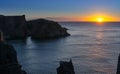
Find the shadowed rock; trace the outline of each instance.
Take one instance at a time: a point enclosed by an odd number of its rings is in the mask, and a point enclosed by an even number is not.
[[[0,74],[26,74],[26,72],[22,70],[21,69],[21,64],[20,66],[17,59],[17,55],[15,50],[13,46],[11,45],[9,45],[5,43],[4,42],[2,38],[4,37],[0,37]],[[2,36],[2,34],[0,31],[0,36]]]
[[[115,74],[120,74],[120,54],[119,54],[117,67],[117,73]]]
[[[62,27],[56,22],[50,21],[43,19],[36,19],[38,20],[27,21],[28,26],[30,33],[29,31],[29,35],[31,35],[32,39],[44,39],[55,38],[62,37],[70,35],[70,34],[67,33],[67,29]]]
[[[0,29],[3,33],[4,31],[5,38],[8,39],[19,39],[19,38],[21,39],[26,38],[26,37],[27,33],[26,35],[27,30],[26,32],[27,29],[26,24],[25,15],[19,16],[6,16],[0,15]]]
[[[69,61],[71,62],[61,61],[60,60],[60,65],[57,69],[57,74],[75,74],[74,69],[72,62],[72,60]]]
[[[26,21],[25,16],[26,15],[18,16],[6,16],[0,15],[0,30],[3,32],[6,39],[24,39],[29,36],[31,36],[32,39],[47,39],[62,37],[70,35],[70,34],[67,33],[67,29],[62,27],[56,22],[42,19],[33,20],[29,21]]]

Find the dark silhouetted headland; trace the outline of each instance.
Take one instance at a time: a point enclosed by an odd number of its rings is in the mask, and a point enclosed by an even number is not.
[[[27,34],[26,33],[26,29],[28,28],[25,27],[26,25],[25,15],[17,16],[2,16],[1,14],[0,19],[0,28],[4,34],[5,36],[5,38],[16,39],[20,38],[21,39],[25,38]]]
[[[3,36],[1,31],[0,34],[0,74],[26,74],[26,72],[22,70],[21,71],[21,66],[18,62],[17,55],[15,50],[13,46],[5,43],[3,40]]]
[[[25,15],[17,16],[6,16],[0,15],[0,30],[2,30],[4,34],[6,39],[24,39],[29,36],[30,36],[34,39],[42,39],[55,38],[62,37],[70,35],[70,34],[67,33],[67,29],[62,27],[56,22],[42,19],[27,21],[26,22]]]
[[[39,19],[35,20],[27,21],[28,28],[29,32],[29,34],[32,38],[33,39],[44,39],[55,38],[62,37],[70,35],[70,34],[67,33],[67,29],[62,27],[60,26],[62,25],[60,25],[56,22],[43,19]]]

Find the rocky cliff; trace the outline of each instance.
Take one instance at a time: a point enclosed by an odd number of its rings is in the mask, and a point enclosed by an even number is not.
[[[19,16],[5,16],[1,15],[0,18],[0,31],[1,29],[3,33],[4,32],[6,38],[11,39],[16,39],[21,38],[19,39],[24,38],[25,38],[27,34],[26,33],[27,27],[26,29],[26,24],[25,15]]]
[[[117,70],[116,74],[120,74],[120,55],[119,53],[118,59]]]
[[[29,30],[29,34],[32,38],[33,39],[43,39],[46,38],[44,39],[48,38],[46,39],[52,38],[56,38],[71,35],[67,33],[67,29],[62,27],[56,22],[43,19],[36,19],[38,20],[27,21],[28,26]]]
[[[27,36],[31,36],[33,40],[34,39],[43,39],[56,38],[71,35],[67,33],[67,29],[62,27],[56,22],[43,19],[32,20],[30,21],[26,21],[25,16],[26,15],[18,16],[6,16],[0,15],[0,31],[1,29],[4,34],[5,34],[5,38],[8,39],[23,39],[27,37]]]
[[[19,65],[17,58],[16,52],[13,47],[13,46],[6,44],[2,42],[0,42],[0,74],[26,74],[26,72],[22,70],[21,69],[21,65]]]

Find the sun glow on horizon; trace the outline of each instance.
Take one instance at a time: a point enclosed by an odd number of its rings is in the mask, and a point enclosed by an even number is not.
[[[112,15],[104,13],[105,14],[101,13],[98,13],[94,14],[90,14],[85,17],[83,17],[84,22],[85,21],[94,22],[108,22],[119,21],[119,19]]]
[[[96,19],[98,20],[95,21],[99,22],[103,22],[104,20],[104,18],[100,18],[102,17]]]

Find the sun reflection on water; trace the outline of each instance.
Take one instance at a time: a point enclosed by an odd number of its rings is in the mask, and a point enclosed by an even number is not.
[[[91,57],[90,61],[95,61],[93,62],[95,63],[90,65],[94,67],[94,71],[95,70],[99,72],[103,72],[105,73],[109,72],[107,71],[112,72],[111,70],[112,69],[107,67],[111,65],[108,64],[108,57],[107,59],[108,54],[106,53],[104,49],[105,49],[104,46],[108,47],[107,46],[107,44],[104,44],[104,36],[103,27],[97,27],[97,30],[100,32],[96,32],[95,35],[95,43],[92,47],[91,45],[90,52],[91,54],[88,56]]]

